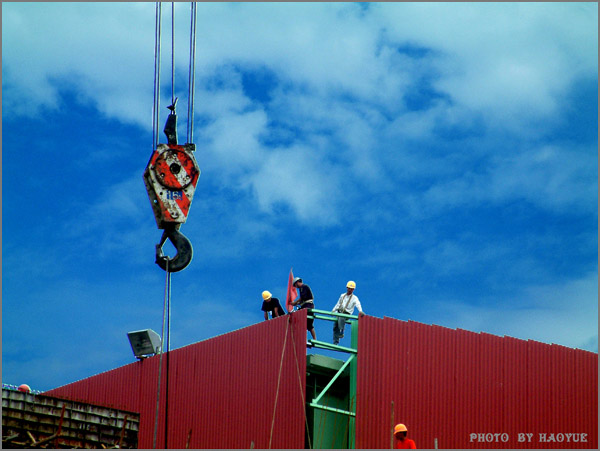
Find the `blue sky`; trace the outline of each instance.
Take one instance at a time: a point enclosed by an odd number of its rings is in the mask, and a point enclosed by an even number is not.
[[[297,4],[199,3],[194,138],[201,175],[187,222],[181,229],[195,247],[191,266],[172,276],[172,349],[260,322],[263,289],[283,300],[290,267],[313,289],[317,308],[330,310],[351,278],[366,313],[598,351],[597,217],[598,163],[598,9],[595,3],[313,3]],[[2,379],[9,384],[27,383],[34,389],[47,390],[134,361],[125,333],[146,328],[161,332],[165,274],[154,262],[154,247],[160,237],[141,176],[152,152],[152,110],[155,4],[149,3],[2,3],[2,8]],[[185,141],[190,4],[176,3],[176,80],[180,143]],[[163,8],[163,52],[160,127],[164,127],[170,95],[170,3]],[[318,339],[331,341],[331,323],[317,324]]]

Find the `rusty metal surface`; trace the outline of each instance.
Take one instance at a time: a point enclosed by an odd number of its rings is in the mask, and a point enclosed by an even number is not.
[[[200,174],[200,170],[194,157],[195,145],[191,144],[180,145],[170,144],[159,144],[157,148],[153,153],[143,175],[144,181],[158,227],[162,229],[169,223],[181,224],[186,222]]]
[[[434,448],[436,437],[439,448],[597,448],[598,421],[598,354],[590,352],[535,342],[422,324],[416,322],[366,316],[359,320],[356,437],[356,448],[390,448],[392,443],[391,424],[404,422],[419,448]],[[490,435],[483,436],[485,441],[471,441],[471,434],[508,434],[489,441]],[[586,434],[587,442],[574,442],[576,437],[567,438],[567,434]],[[532,433],[530,443],[526,435],[519,443],[519,434]],[[545,434],[546,441],[541,441],[540,434]]]
[[[258,324],[172,351],[169,356],[168,425],[168,448],[217,448],[221,449],[244,448],[305,448],[306,336],[306,309],[293,314]],[[155,356],[46,392],[52,395],[135,411],[140,413],[139,448],[153,448],[159,356]],[[163,366],[159,423],[157,431],[157,448],[163,448],[165,444],[166,370],[166,353],[163,357]]]
[[[91,404],[65,400],[49,396],[29,394],[3,388],[2,405],[2,424],[3,448],[38,448],[51,447],[88,448],[113,447],[118,444],[120,448],[137,448],[138,438],[139,415],[137,413],[108,408]]]

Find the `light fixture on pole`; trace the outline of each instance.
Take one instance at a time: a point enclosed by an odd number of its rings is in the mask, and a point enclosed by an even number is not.
[[[127,335],[134,354],[136,358],[141,359],[153,355],[161,353],[161,338],[156,332],[150,329],[146,329],[144,330],[128,332]]]

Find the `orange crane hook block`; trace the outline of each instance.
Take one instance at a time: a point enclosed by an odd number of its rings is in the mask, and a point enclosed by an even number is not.
[[[176,138],[172,139],[165,128],[170,144],[158,144],[152,155],[144,173],[144,181],[153,210],[158,228],[164,230],[160,243],[156,245],[156,263],[164,270],[175,272],[182,270],[192,261],[192,247],[190,242],[179,230],[180,226],[186,221],[200,174],[200,170],[194,156],[195,145],[190,143],[182,145],[177,145]],[[177,255],[172,258],[164,256],[162,252],[162,247],[166,239],[170,240],[177,250]],[[172,112],[167,122],[167,127],[170,120],[176,120]]]

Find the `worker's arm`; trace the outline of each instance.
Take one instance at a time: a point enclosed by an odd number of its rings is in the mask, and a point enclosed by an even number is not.
[[[270,319],[268,318],[268,314],[265,310],[264,315],[264,319],[266,320]]]
[[[344,295],[341,295],[336,304],[332,310],[332,312],[336,312],[341,305],[342,300],[343,296]]]
[[[365,314],[362,309],[362,307],[359,300],[357,296],[354,296],[355,301],[355,305],[356,307],[359,311],[359,316],[364,316]]]

